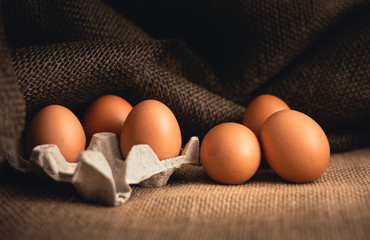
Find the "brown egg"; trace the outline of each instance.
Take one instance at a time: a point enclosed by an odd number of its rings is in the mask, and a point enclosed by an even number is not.
[[[243,124],[252,130],[255,134],[260,141],[260,131],[265,121],[269,116],[278,111],[290,109],[290,108],[284,101],[277,97],[269,94],[265,94],[257,97],[252,100],[246,109],[243,120]]]
[[[254,133],[242,124],[228,122],[230,123],[223,123],[214,127],[206,134],[201,144],[200,151],[200,160],[207,175],[217,182],[225,184],[240,184],[250,179],[256,172],[260,164],[261,158],[261,152],[259,143]]]
[[[261,133],[262,146],[265,158],[272,169],[281,177],[289,181],[300,183],[304,183],[311,182],[319,178],[324,172],[328,166],[330,155],[330,149],[328,140],[322,128],[310,117],[300,112],[292,110],[284,110],[275,113],[268,118],[262,128]]]
[[[81,152],[85,149],[86,141],[85,133],[81,124],[77,117],[68,109],[59,105],[50,105],[40,110],[33,118],[29,126],[26,138],[26,151],[29,156],[35,146],[45,144],[53,144],[57,145],[65,159],[69,162],[76,162]]]
[[[132,105],[122,98],[118,96],[112,95],[105,95],[98,98],[89,106],[84,115],[83,122],[83,126],[88,140],[89,142],[93,134],[101,132],[111,132],[116,134],[117,138],[120,138],[120,133],[127,116],[132,109]]]
[[[178,156],[181,150],[182,141],[180,128],[175,116],[171,110],[164,104],[156,100],[145,100],[136,105],[132,110],[126,119],[125,123],[123,126],[120,139],[121,151],[124,158],[126,158],[132,146],[139,144],[148,144],[156,154],[160,160],[171,158]]]

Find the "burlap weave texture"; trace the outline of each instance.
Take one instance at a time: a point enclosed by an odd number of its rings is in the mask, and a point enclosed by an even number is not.
[[[189,166],[178,171],[171,178],[169,184],[161,188],[148,188],[134,187],[132,198],[121,207],[109,208],[84,202],[72,188],[54,183],[47,184],[32,177],[19,176],[18,178],[1,177],[0,194],[0,230],[3,239],[136,239],[346,239],[367,239],[370,232],[370,206],[369,202],[370,192],[369,164],[370,148],[333,155],[327,171],[318,181],[310,184],[294,184],[285,182],[279,178],[270,169],[262,169],[247,183],[235,186],[219,185],[210,180],[200,168]]]
[[[0,166],[11,156],[21,153],[21,138],[32,116],[41,108],[49,104],[61,104],[68,107],[81,117],[86,106],[99,95],[110,93],[120,95],[134,105],[143,99],[154,98],[167,104],[175,114],[180,124],[185,143],[194,135],[202,138],[209,129],[219,123],[229,121],[241,122],[245,107],[257,95],[267,93],[278,95],[294,109],[304,112],[316,120],[327,133],[333,153],[330,164],[324,176],[314,183],[301,185],[283,182],[270,169],[261,169],[250,182],[235,186],[218,185],[211,181],[199,167],[187,167],[175,173],[166,187],[156,189],[134,188],[132,198],[120,208],[108,208],[84,202],[71,187],[21,175],[4,166],[0,174],[0,239],[118,239],[367,239],[370,234],[369,176],[370,96],[369,63],[370,17],[369,2],[364,0],[320,0],[308,1],[252,0],[122,1],[1,0],[0,8]],[[351,149],[366,147],[351,153]]]
[[[292,108],[303,112],[314,118],[327,132],[333,152],[367,146],[370,138],[370,94],[368,41],[369,37],[369,4],[365,1],[285,1],[179,1],[175,4],[168,1],[56,1],[20,1],[2,1],[2,12],[4,32],[3,40],[10,48],[14,70],[12,80],[18,83],[26,105],[26,125],[37,110],[48,104],[63,104],[80,116],[87,104],[99,95],[110,93],[118,94],[134,104],[144,99],[153,98],[162,101],[170,107],[178,118],[185,142],[194,135],[202,138],[209,129],[219,123],[227,121],[241,122],[244,109],[253,97],[263,93],[275,94],[287,102]],[[20,115],[4,118],[5,126],[24,121]],[[13,101],[22,102],[22,97],[15,96]]]

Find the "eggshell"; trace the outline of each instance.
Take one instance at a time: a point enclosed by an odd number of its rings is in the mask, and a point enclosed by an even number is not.
[[[90,105],[85,112],[83,120],[83,126],[88,140],[89,142],[93,134],[101,132],[111,132],[116,134],[117,138],[120,138],[120,133],[127,116],[132,109],[132,105],[122,98],[118,96],[112,95],[105,95],[98,98],[93,102]]]
[[[81,152],[85,149],[86,141],[85,133],[81,124],[77,117],[68,109],[59,105],[50,105],[40,110],[34,117],[31,122],[28,129],[26,139],[26,151],[29,156],[33,149],[33,148],[39,145],[46,144],[54,144],[58,147],[65,159],[69,162],[76,162]]]
[[[281,110],[287,110],[291,108],[282,100],[274,95],[265,94],[257,97],[252,100],[246,109],[243,120],[243,124],[249,128],[254,132],[258,139],[260,139],[260,132],[263,125],[266,119],[274,113]]]
[[[208,132],[201,143],[200,154],[200,158],[203,168],[207,175],[217,182],[225,184],[240,184],[250,179],[256,172],[260,164],[261,158],[261,152],[259,143],[254,133],[242,124],[234,123],[228,122],[230,123],[223,123],[214,127]]]
[[[182,141],[180,128],[175,116],[171,110],[164,104],[156,100],[149,99],[141,102],[134,107],[126,119],[122,129],[120,140],[122,156],[126,158],[131,147],[138,144],[148,144],[156,154],[160,160],[162,160],[175,157],[179,155],[181,148]]]
[[[330,149],[328,140],[322,128],[310,117],[300,112],[293,110],[284,110],[275,113],[268,118],[262,128],[261,133],[261,137],[263,152],[266,159],[271,168],[281,177],[289,181],[300,183],[304,183],[311,182],[319,178],[324,172],[328,165],[330,157]]]

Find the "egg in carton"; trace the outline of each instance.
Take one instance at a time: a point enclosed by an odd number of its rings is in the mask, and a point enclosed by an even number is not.
[[[82,197],[88,201],[95,202],[110,206],[118,206],[126,202],[131,195],[132,190],[130,185],[137,184],[143,187],[160,187],[166,185],[169,178],[175,170],[185,164],[200,165],[199,158],[199,140],[196,136],[192,137],[182,150],[179,156],[163,160],[159,160],[157,156],[149,145],[143,144],[133,146],[125,160],[122,159],[118,139],[114,133],[102,132],[104,133],[98,133],[93,136],[87,149],[81,153],[76,163],[70,163],[65,160],[58,147],[52,144],[39,145],[34,148],[28,161],[20,157],[14,158],[9,158],[9,164],[14,168],[22,172],[37,172],[50,177],[55,181],[71,183],[77,190]]]

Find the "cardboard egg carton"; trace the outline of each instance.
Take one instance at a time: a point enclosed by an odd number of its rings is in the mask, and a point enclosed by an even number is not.
[[[98,133],[93,136],[87,149],[81,153],[77,162],[73,163],[67,162],[56,145],[48,144],[36,146],[33,150],[28,161],[20,157],[16,158],[11,158],[8,160],[11,166],[20,171],[37,173],[51,177],[54,181],[71,183],[77,190],[82,197],[88,201],[95,202],[110,206],[119,206],[128,200],[132,191],[130,185],[134,184],[138,184],[143,187],[160,187],[166,185],[168,180],[176,168],[180,167],[184,164],[200,165],[199,158],[199,139],[196,137],[192,137],[181,152],[180,156],[160,161],[149,145],[143,144],[133,146],[125,160],[122,157],[118,140],[113,133],[103,132],[105,133]]]

